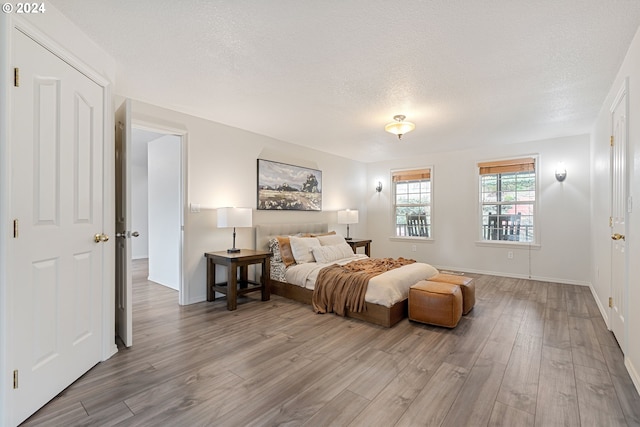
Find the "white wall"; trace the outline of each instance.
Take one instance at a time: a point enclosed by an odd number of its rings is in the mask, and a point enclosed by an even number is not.
[[[589,281],[590,238],[589,215],[589,136],[578,136],[522,143],[464,151],[433,154],[425,157],[369,164],[367,170],[368,237],[373,239],[372,256],[402,256],[414,258],[442,268],[516,277],[530,277],[540,280],[586,285]],[[479,216],[477,162],[485,160],[520,157],[538,154],[539,199],[538,224],[540,235],[539,245],[531,248],[525,244],[495,243],[479,243]],[[393,225],[390,177],[390,169],[433,166],[433,194],[432,241],[422,242],[393,239]],[[563,184],[556,181],[554,172],[558,162],[565,162],[569,173]],[[383,184],[383,190],[379,195],[374,188],[379,179]],[[507,251],[514,251],[513,259],[507,259]]]
[[[361,210],[360,224],[352,226],[351,234],[361,236],[367,220],[365,209],[366,166],[362,163],[288,143],[200,118],[137,101],[132,101],[133,122],[142,122],[150,126],[183,130],[187,154],[187,204],[184,208],[184,266],[186,279],[183,300],[186,304],[206,300],[206,270],[204,252],[225,250],[232,245],[232,237],[230,229],[216,229],[216,208],[230,206],[254,208],[253,219],[254,224],[265,223],[301,222],[328,222],[333,229],[341,230],[345,227],[337,225],[336,211],[347,207]],[[257,161],[258,157],[318,169],[323,172],[323,212],[305,212],[255,211],[257,196]],[[236,247],[253,248],[255,244],[255,230],[237,229]],[[200,213],[193,213],[187,208],[191,204],[198,204],[202,207]],[[225,272],[221,270],[217,273],[222,276]]]
[[[132,230],[140,233],[139,237],[131,239],[132,255],[132,259],[143,259],[149,257],[148,222],[148,141],[144,140],[139,141],[135,138],[138,130],[134,128],[132,132],[131,190],[132,194],[131,200],[132,224]]]
[[[181,241],[181,192],[180,137],[173,135],[167,135],[148,143],[148,203],[149,279],[178,291],[180,282],[179,269]]]
[[[629,151],[630,195],[633,201],[633,211],[629,214],[626,237],[626,248],[629,261],[626,329],[626,338],[625,363],[637,388],[640,392],[640,312],[637,308],[640,303],[640,265],[638,261],[640,254],[640,30],[636,34],[617,76],[604,102],[591,135],[592,196],[591,200],[593,244],[591,248],[593,262],[590,271],[591,281],[601,307],[606,307],[610,295],[611,271],[611,232],[608,223],[610,213],[609,160],[609,140],[611,133],[611,117],[610,108],[625,79],[629,77],[629,108],[627,121],[629,125]],[[604,309],[603,315],[608,321],[608,309]]]

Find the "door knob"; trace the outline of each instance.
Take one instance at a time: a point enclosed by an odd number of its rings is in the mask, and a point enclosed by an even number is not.
[[[139,237],[139,232],[135,231],[133,232],[128,232],[116,233],[116,237],[122,238],[133,237]]]
[[[622,235],[618,233],[616,233],[611,236],[612,241],[613,240],[625,240],[625,235]]]
[[[105,233],[94,234],[94,241],[97,243],[103,242],[107,242],[109,240],[109,236],[104,234]]]

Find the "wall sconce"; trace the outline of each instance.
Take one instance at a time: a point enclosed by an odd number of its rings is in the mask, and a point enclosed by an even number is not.
[[[359,219],[359,214],[358,210],[352,210],[348,209],[346,210],[342,210],[337,212],[337,216],[338,224],[346,224],[347,228],[347,235],[344,240],[353,240],[349,235],[349,225],[358,223]]]
[[[555,177],[558,182],[563,182],[566,178],[567,173],[565,165],[563,162],[562,162],[557,165],[555,172]]]
[[[382,191],[383,187],[381,181],[378,181],[378,183],[375,189],[376,191],[376,192],[380,193]]]

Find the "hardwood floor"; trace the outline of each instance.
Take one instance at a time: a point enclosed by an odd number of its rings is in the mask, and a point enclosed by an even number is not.
[[[134,346],[99,364],[26,421],[23,425],[176,426],[228,426],[267,425],[318,426],[640,426],[640,399],[624,367],[622,354],[600,315],[588,288],[576,286],[476,275],[477,306],[452,330],[404,321],[389,329],[331,315],[315,315],[310,307],[275,296],[268,302],[261,302],[259,293],[239,299],[237,311],[226,311],[226,299],[179,307],[176,292],[146,280],[146,263],[136,262],[134,293]]]

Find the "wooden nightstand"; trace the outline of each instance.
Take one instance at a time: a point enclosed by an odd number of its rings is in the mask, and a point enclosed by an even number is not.
[[[350,240],[346,240],[346,241],[351,247],[355,254],[356,252],[357,254],[357,248],[360,247],[364,247],[365,254],[370,257],[370,247],[372,240],[368,239],[358,239],[354,238]]]
[[[273,254],[269,251],[259,251],[246,249],[242,249],[239,253],[229,253],[225,251],[213,252],[208,252],[204,254],[207,261],[207,301],[215,301],[215,291],[227,295],[227,306],[228,310],[235,310],[237,307],[237,296],[251,292],[261,290],[262,296],[262,301],[268,301],[270,298],[269,281],[270,275],[270,258]],[[248,280],[248,266],[254,264],[262,264],[260,283]],[[227,267],[227,283],[216,284],[216,265],[222,265]],[[237,269],[240,268],[240,278],[238,279]]]

